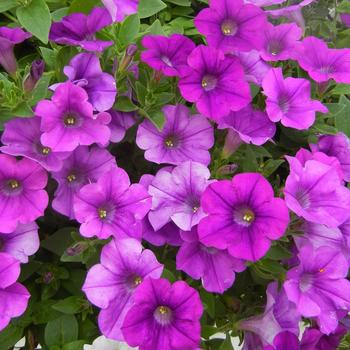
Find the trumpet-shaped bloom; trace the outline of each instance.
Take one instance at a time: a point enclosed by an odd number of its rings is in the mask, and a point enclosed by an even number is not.
[[[288,210],[285,203],[282,199],[274,197],[273,189],[268,181],[261,175],[257,173],[243,173],[233,177],[232,181],[226,180],[218,181],[210,184],[203,194],[201,200],[201,205],[208,216],[201,220],[199,224],[199,237],[201,242],[207,246],[222,249],[228,248],[229,253],[234,257],[254,261],[259,259],[264,256],[270,247],[271,241],[278,239],[284,234],[289,222],[289,217]]]
[[[158,130],[153,123],[148,120],[143,121],[140,125],[138,129],[136,140],[137,145],[142,149],[146,150],[145,157],[148,160],[159,164],[164,163],[179,165],[185,161],[190,160],[207,165],[210,163],[210,154],[208,150],[214,145],[214,135],[213,128],[207,119],[200,115],[195,115],[191,116],[188,108],[183,105],[168,105],[163,107],[163,111],[166,119],[165,124],[162,130]]]
[[[122,141],[125,136],[126,131],[134,125],[136,120],[136,117],[134,113],[123,112],[110,109],[108,112],[111,116],[111,121],[109,125],[110,131],[111,129],[111,134],[110,141],[116,143]]]
[[[125,16],[133,14],[137,12],[139,0],[102,0],[102,2],[105,6],[109,12],[111,16],[113,21],[117,22],[121,22],[124,18]]]
[[[308,129],[315,122],[316,112],[328,113],[328,110],[320,101],[311,99],[311,85],[308,80],[299,78],[291,78],[291,77],[284,79],[281,68],[274,68],[269,71],[264,79],[262,84],[263,92],[267,97],[266,104],[266,110],[269,117],[274,123],[280,121],[284,126],[294,128],[299,130]]]
[[[48,195],[44,189],[47,183],[47,173],[40,165],[33,161],[25,158],[17,161],[16,158],[8,155],[0,154],[0,232],[5,233],[12,233],[16,228],[18,223],[26,224],[32,222],[43,215],[48,203]]]
[[[287,331],[285,332],[279,333],[275,338],[272,345],[265,346],[263,350],[287,350],[285,349],[292,350],[300,350],[299,342],[298,337],[294,334]]]
[[[141,239],[141,221],[148,212],[151,206],[151,199],[145,188],[139,184],[131,184],[127,173],[123,169],[115,167],[106,172],[98,178],[97,182],[88,184],[81,188],[74,200],[74,211],[77,221],[81,223],[80,232],[83,236],[88,237],[96,236],[101,239],[105,239],[111,236],[119,238],[132,237]]]
[[[183,281],[177,281],[172,285],[165,279],[158,279],[148,278],[137,289],[134,296],[134,304],[128,312],[125,318],[122,328],[123,335],[130,346],[138,346],[143,350],[151,350],[155,349],[170,350],[176,349],[197,350],[200,340],[200,319],[202,315],[203,309],[198,292]]]
[[[199,112],[205,116],[215,120],[219,120],[231,111],[237,111],[248,105],[251,99],[249,84],[245,80],[243,69],[237,57],[225,56],[223,52],[214,48],[201,45],[192,51],[188,59],[188,68],[184,70],[183,75],[180,79],[179,84],[179,88],[182,95],[188,102],[195,102]]]
[[[195,24],[200,33],[206,36],[209,45],[219,49],[226,53],[236,51],[249,51],[255,49],[260,49],[263,41],[263,33],[267,24],[266,15],[260,8],[251,4],[245,5],[242,0],[236,0],[233,2],[229,0],[212,0],[209,4],[209,8],[202,10],[195,19]]]
[[[128,311],[133,304],[133,298],[135,290],[141,283],[145,279],[149,277],[158,278],[162,275],[163,267],[157,260],[152,251],[148,250],[143,250],[140,242],[133,239],[122,239],[120,240],[113,240],[103,248],[101,256],[101,263],[94,266],[89,270],[84,284],[82,288],[90,302],[102,309],[98,319],[100,329],[104,335],[111,339],[119,340],[123,340],[121,329],[125,316]]]

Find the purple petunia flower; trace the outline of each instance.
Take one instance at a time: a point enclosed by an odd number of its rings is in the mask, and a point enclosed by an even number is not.
[[[44,189],[47,183],[47,174],[43,168],[33,161],[25,158],[17,161],[15,157],[3,154],[0,154],[0,232],[5,233],[12,233],[16,228],[18,223],[26,224],[32,222],[43,215],[48,203],[48,195]]]
[[[350,49],[330,49],[324,41],[315,37],[311,36],[304,39],[300,45],[298,45],[295,55],[295,57],[302,68],[307,71],[311,78],[317,82],[325,82],[332,79],[339,83],[350,83]]]
[[[285,332],[279,333],[275,338],[273,342],[273,346],[271,345],[266,346],[263,350],[287,350],[285,349],[292,350],[298,350],[300,349],[298,337],[294,334],[287,331]]]
[[[285,198],[288,208],[308,221],[326,225],[330,227],[336,227],[342,224],[349,217],[350,203],[350,192],[343,184],[339,174],[339,169],[332,164],[327,164],[323,161],[317,160],[307,160],[304,164],[297,158],[286,156],[291,168],[290,174],[287,178],[285,186]]]
[[[226,56],[222,52],[211,47],[200,45],[192,52],[188,58],[188,67],[179,81],[179,88],[182,95],[187,101],[195,102],[197,108],[200,113],[215,120],[219,120],[231,111],[237,111],[248,105],[251,99],[249,84],[245,81],[244,72],[238,58]]]
[[[339,133],[335,135],[325,135],[320,137],[316,145],[310,145],[313,152],[322,152],[328,155],[328,156],[335,157],[339,160],[344,177],[344,180],[348,182],[350,181],[350,140],[344,133]]]
[[[350,14],[344,13],[343,12],[340,16],[342,22],[346,27],[350,28]]]
[[[312,126],[315,120],[317,111],[327,114],[328,110],[319,100],[311,100],[311,85],[309,81],[305,79],[288,77],[284,80],[281,68],[272,68],[267,74],[262,83],[263,93],[267,96],[266,105],[266,110],[270,120],[276,122],[280,121],[284,126],[294,128],[300,130],[307,129]]]
[[[125,16],[133,14],[137,12],[139,0],[102,0],[102,2],[105,6],[109,12],[114,22],[121,22],[124,18]]]
[[[284,283],[284,289],[289,300],[294,303],[302,316],[307,317],[316,317],[320,326],[321,332],[325,334],[329,334],[337,329],[338,323],[337,310],[350,310],[350,282],[346,278],[348,271],[348,265],[346,260],[343,255],[336,252],[331,248],[327,247],[322,247],[314,251],[312,247],[308,245],[302,247],[298,255],[300,264],[288,271],[286,280]]]
[[[92,267],[88,272],[85,282],[82,288],[90,302],[102,309],[98,319],[100,331],[107,337],[116,340],[123,340],[121,329],[125,316],[128,311],[133,304],[133,298],[135,290],[141,283],[145,279],[149,277],[158,278],[162,275],[163,265],[160,264],[151,250],[142,250],[142,246],[139,241],[132,239],[122,239],[117,241],[113,240],[103,248],[101,256],[101,263]]]
[[[89,97],[89,101],[97,111],[102,112],[111,109],[115,101],[117,91],[115,79],[112,75],[103,72],[101,68],[99,59],[94,53],[81,53],[72,58],[69,65],[64,67],[64,72],[70,81],[83,88],[87,93]],[[55,87],[60,86],[57,83]]]
[[[23,314],[27,307],[30,294],[24,286],[16,282],[20,274],[20,262],[9,254],[5,253],[0,253],[0,332],[9,324],[10,320]]]
[[[251,104],[243,109],[237,112],[232,112],[225,117],[220,120],[219,125],[219,129],[225,128],[229,128],[233,130],[238,133],[241,139],[246,143],[251,143],[257,145],[261,145],[265,143],[274,136],[276,131],[276,127],[274,123],[270,121],[266,113],[261,111],[254,110]]]
[[[102,29],[112,23],[111,17],[106,9],[97,7],[92,10],[90,14],[86,15],[82,13],[74,13],[64,17],[60,22],[56,22],[52,24],[49,36],[50,40],[62,45],[79,46],[88,51],[95,51],[102,52],[109,46],[113,45],[113,41],[104,41],[96,39],[95,34]]]
[[[215,248],[206,247],[200,242],[198,237],[197,228],[193,228],[190,232],[181,231],[181,236],[184,241],[179,250],[176,257],[176,268],[185,272],[194,279],[201,279],[204,288],[209,292],[218,293],[222,293],[233,285],[235,278],[235,272],[242,272],[246,267],[242,260],[231,257],[226,250],[219,250]]]
[[[81,188],[74,200],[74,211],[77,221],[81,223],[80,232],[83,236],[88,237],[96,236],[101,239],[105,239],[111,236],[120,238],[129,237],[141,238],[141,224],[140,220],[147,214],[151,206],[151,198],[143,186],[139,184],[131,184],[127,173],[123,169],[115,167],[108,171],[98,178],[97,183],[88,184]]]
[[[190,39],[183,35],[177,34],[172,34],[169,38],[161,35],[146,35],[142,40],[142,44],[147,50],[143,51],[141,55],[141,60],[157,71],[161,71],[166,76],[179,76],[183,68],[183,67],[187,65],[187,58],[195,48],[195,44]]]
[[[296,24],[292,23],[288,23],[282,24],[275,26],[269,23],[264,33],[263,49],[260,52],[263,59],[267,61],[276,61],[287,60],[293,57],[294,55],[295,48],[298,42],[302,35],[302,31]]]
[[[229,0],[211,0],[209,4],[209,8],[202,10],[196,17],[194,21],[197,28],[200,33],[206,36],[209,45],[219,49],[227,53],[235,51],[249,51],[255,49],[260,49],[263,41],[263,35],[267,22],[266,15],[261,9],[254,5],[249,4],[245,5],[242,0],[236,0],[233,2]]]
[[[176,167],[171,172],[159,170],[148,189],[149,192],[152,197],[152,209],[148,216],[150,222],[154,229],[158,230],[171,221],[173,221],[181,230],[190,231],[192,227],[196,225],[205,215],[200,204],[200,199],[203,192],[209,183],[210,172],[208,168],[199,163],[188,161]]]
[[[30,33],[25,32],[20,28],[0,27],[0,65],[11,75],[15,75],[17,68],[17,64],[16,59],[14,53],[14,45],[21,43],[32,36]]]
[[[111,134],[110,141],[116,143],[122,141],[125,136],[126,131],[134,125],[136,121],[136,117],[134,113],[125,112],[117,111],[112,109],[107,112],[111,115],[111,122],[109,123],[109,127],[111,131]]]
[[[144,156],[148,160],[159,164],[164,163],[178,165],[188,160],[192,160],[207,165],[210,163],[210,154],[208,150],[214,145],[214,135],[213,128],[206,118],[199,115],[195,115],[191,116],[189,109],[185,106],[179,104],[175,106],[171,105],[167,105],[162,108],[166,119],[165,124],[162,130],[158,130],[152,122],[148,120],[143,121],[140,125],[137,133],[136,142],[138,146],[146,151]]]
[[[26,93],[33,91],[36,86],[38,82],[41,78],[44,72],[45,68],[45,63],[43,60],[39,59],[33,61],[31,66],[30,71],[23,81],[23,88]]]
[[[58,212],[69,217],[70,219],[74,219],[73,202],[74,197],[84,185],[92,182],[96,182],[102,175],[116,165],[115,158],[106,150],[95,146],[90,149],[86,146],[78,146],[64,162],[62,169],[52,172],[52,176],[58,183],[58,187],[53,198],[52,207]]]
[[[218,181],[211,184],[202,195],[201,202],[203,209],[209,215],[199,222],[199,237],[201,242],[207,246],[211,246],[221,249],[227,249],[233,257],[254,261],[258,260],[266,254],[271,244],[271,240],[279,239],[284,233],[289,223],[289,217],[288,210],[284,201],[279,198],[274,198],[273,188],[268,181],[261,175],[257,173],[245,173],[234,176],[232,181],[226,180]]]
[[[287,296],[282,288],[279,292],[277,282],[273,282],[268,285],[266,293],[267,295],[267,301],[264,313],[260,315],[254,316],[239,323],[239,328],[245,331],[254,333],[254,334],[259,336],[262,346],[273,344],[275,337],[282,332],[287,331],[296,336],[299,334],[299,326],[300,316],[296,309],[295,305],[287,299]]]
[[[69,156],[69,152],[54,152],[48,147],[42,145],[41,138],[42,133],[40,130],[41,119],[36,116],[29,118],[16,118],[12,119],[5,124],[5,128],[0,141],[5,145],[0,148],[1,152],[16,156],[22,156],[34,160],[47,170],[50,171],[56,171],[62,168],[63,160]]]
[[[88,101],[88,96],[84,89],[68,81],[59,85],[51,99],[52,100],[43,100],[39,102],[34,113],[41,117],[41,130],[43,133],[41,137],[42,144],[56,152],[72,151],[80,145],[90,145],[94,143],[107,144],[110,137],[110,130],[106,124],[110,123],[111,118],[109,114],[105,112],[100,113],[95,116],[93,114],[93,107]]]
[[[38,251],[40,244],[38,233],[38,225],[34,222],[27,224],[19,224],[13,232],[9,233],[0,233],[0,252],[6,253],[11,255],[22,263],[28,263],[28,257],[34,254]]]
[[[203,310],[198,292],[183,281],[177,281],[172,285],[165,279],[156,279],[148,278],[137,289],[134,296],[134,304],[127,314],[122,327],[122,331],[127,343],[131,346],[138,346],[143,350],[151,350],[155,349],[170,350],[177,349],[196,350],[200,341],[200,320]]]

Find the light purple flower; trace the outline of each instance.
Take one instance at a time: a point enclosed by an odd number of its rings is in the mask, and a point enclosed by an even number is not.
[[[262,83],[263,93],[267,96],[266,105],[266,110],[270,120],[276,122],[281,121],[282,125],[300,130],[307,129],[315,122],[316,112],[328,113],[328,109],[320,101],[311,99],[311,85],[309,81],[305,79],[288,77],[284,80],[281,68],[272,68],[267,74]]]
[[[350,28],[350,14],[344,13],[343,12],[340,16],[342,22],[346,27]]]
[[[74,197],[85,184],[95,182],[106,172],[116,165],[114,157],[106,150],[95,146],[90,149],[86,146],[78,146],[64,162],[62,169],[52,172],[52,176],[58,183],[58,187],[55,192],[52,207],[58,212],[69,217],[70,219],[74,219],[73,202]]]
[[[40,130],[41,119],[36,116],[29,118],[14,118],[10,120],[5,124],[5,128],[0,141],[5,145],[0,148],[1,152],[16,156],[22,156],[33,160],[37,162],[48,171],[56,171],[62,168],[63,160],[69,156],[69,152],[54,152],[48,147],[42,145],[41,138],[42,133]]]
[[[17,161],[15,157],[3,154],[0,155],[0,232],[5,233],[12,233],[16,228],[18,223],[26,224],[34,221],[39,217],[44,215],[44,212],[48,204],[48,195],[44,189],[47,183],[47,173],[40,165],[33,161],[25,158]]]
[[[200,204],[200,199],[203,192],[209,183],[210,172],[208,168],[199,163],[188,161],[176,167],[171,172],[159,170],[148,189],[149,192],[152,197],[152,209],[148,216],[150,222],[154,230],[158,230],[171,221],[173,221],[181,230],[190,231],[192,227],[198,224],[205,215]]]
[[[166,120],[162,130],[158,130],[152,122],[148,120],[144,120],[140,125],[138,129],[136,140],[137,145],[142,149],[146,150],[145,157],[148,160],[159,164],[166,163],[175,165],[179,165],[185,161],[190,160],[207,165],[210,163],[210,154],[208,150],[214,145],[214,133],[213,128],[207,119],[200,115],[195,115],[191,116],[188,107],[179,104],[177,105],[165,105],[162,110],[165,116]]]
[[[336,157],[339,161],[342,169],[345,181],[350,182],[350,140],[344,133],[339,133],[335,135],[327,135],[321,136],[318,140],[317,144],[310,146],[313,152],[322,152],[332,157]]]
[[[318,160],[308,160],[303,164],[297,158],[286,156],[291,168],[290,174],[287,178],[284,191],[286,203],[290,210],[308,221],[326,225],[330,227],[336,227],[343,223],[349,217],[350,203],[350,191],[344,187],[337,168],[331,165]]]
[[[253,4],[260,7],[269,6],[280,4],[281,4],[287,1],[288,0],[244,0],[245,3]]]
[[[209,4],[209,8],[202,10],[196,17],[194,21],[197,28],[201,34],[205,35],[209,45],[221,50],[226,53],[236,51],[248,51],[261,48],[263,39],[263,35],[267,22],[265,13],[261,9],[254,5],[249,4],[245,5],[242,0],[236,0],[233,2],[230,0],[211,0]]]
[[[137,12],[139,0],[102,0],[102,2],[105,6],[109,12],[114,22],[121,22],[124,18],[125,16],[133,14]]]
[[[98,178],[97,183],[88,184],[81,188],[74,200],[74,211],[77,221],[81,223],[80,232],[84,237],[91,237],[96,236],[101,239],[105,239],[111,236],[119,238],[130,237],[141,239],[141,221],[148,212],[151,206],[151,199],[146,190],[141,184],[131,184],[127,173],[123,169],[115,167],[108,171]]]
[[[126,131],[135,124],[136,120],[136,117],[134,113],[132,113],[117,111],[112,109],[107,112],[111,115],[111,122],[109,123],[109,127],[111,131],[111,134],[110,141],[116,143],[122,141],[125,136]]]
[[[102,52],[109,46],[113,45],[113,41],[104,41],[96,39],[95,34],[102,29],[112,23],[111,17],[106,9],[97,7],[92,10],[90,14],[86,15],[82,13],[74,13],[64,17],[60,22],[54,22],[51,27],[49,38],[50,40],[62,45],[79,46],[88,51],[95,51]]]
[[[5,253],[0,253],[0,331],[2,331],[9,323],[11,319],[22,315],[25,311],[27,307],[30,294],[24,286],[16,282],[20,274],[20,262],[9,254]]]
[[[269,23],[264,33],[263,47],[260,52],[263,59],[267,61],[278,61],[291,59],[294,55],[295,48],[298,42],[302,35],[302,31],[296,24],[292,23],[288,23],[282,24],[275,26]]]
[[[295,55],[295,58],[303,69],[307,71],[311,78],[317,82],[325,82],[332,79],[339,83],[350,83],[350,49],[330,49],[324,41],[313,36],[309,36],[303,40],[301,44],[297,48]]]
[[[268,285],[266,293],[267,295],[267,301],[264,313],[260,315],[254,316],[239,323],[239,328],[245,331],[251,332],[259,336],[262,346],[273,344],[275,338],[279,333],[287,331],[297,336],[299,333],[299,326],[300,316],[296,309],[295,305],[287,299],[287,297],[283,289],[279,291],[277,282],[273,282]]]
[[[26,93],[33,91],[36,86],[38,82],[41,78],[44,72],[45,68],[45,63],[43,60],[39,59],[33,61],[31,66],[30,71],[23,81],[23,88]]]
[[[337,329],[338,323],[337,310],[350,310],[350,282],[346,278],[348,271],[348,265],[346,260],[343,255],[336,252],[331,248],[327,247],[321,247],[315,251],[311,246],[303,246],[298,255],[300,264],[288,271],[286,280],[284,283],[284,289],[289,300],[294,303],[302,316],[307,317],[316,317],[322,333],[329,334]]]
[[[182,231],[181,236],[184,241],[179,250],[176,257],[176,268],[185,272],[194,279],[201,279],[204,288],[209,292],[218,293],[222,293],[233,285],[235,278],[235,272],[242,272],[246,267],[243,260],[234,258],[225,250],[219,250],[215,248],[207,247],[200,243],[197,232],[197,227],[188,232]]]
[[[265,112],[259,111],[253,109],[252,105],[248,105],[248,106],[237,112],[232,112],[220,120],[219,125],[219,129],[225,128],[229,128],[233,130],[238,133],[241,139],[246,143],[251,143],[257,145],[261,145],[265,143],[275,135],[276,129],[275,125],[269,118]]]
[[[110,130],[106,124],[110,123],[111,117],[106,111],[93,116],[93,106],[88,102],[88,96],[84,89],[68,81],[59,85],[52,96],[51,100],[43,100],[37,104],[35,114],[41,117],[41,130],[43,133],[41,137],[41,141],[44,146],[50,147],[53,151],[58,152],[72,151],[80,145],[90,145],[94,143],[98,143],[103,145],[107,144],[110,137]]]
[[[10,75],[15,75],[17,69],[17,65],[16,58],[14,54],[14,45],[21,43],[32,36],[30,33],[25,32],[20,28],[0,27],[0,64]]]
[[[143,51],[141,55],[141,60],[157,71],[161,71],[166,76],[179,76],[183,68],[183,67],[187,65],[187,58],[195,48],[195,44],[190,39],[183,35],[177,34],[173,34],[169,37],[158,35],[146,35],[142,40],[142,44],[147,50]]]
[[[275,338],[273,342],[273,346],[271,345],[266,346],[263,350],[284,350],[288,349],[289,350],[298,350],[300,349],[298,337],[294,334],[287,331],[285,332],[279,333]]]
[[[234,257],[253,261],[256,261],[265,255],[269,249],[271,244],[271,240],[279,239],[284,233],[289,223],[289,217],[288,210],[285,203],[282,199],[274,197],[273,189],[269,182],[261,175],[257,173],[245,173],[234,176],[232,180],[224,180],[215,182],[209,185],[203,194],[201,200],[201,205],[208,216],[201,220],[199,224],[199,237],[201,242],[207,246],[222,249],[228,248],[229,253]]]
[[[243,69],[237,57],[224,56],[223,52],[211,47],[200,45],[192,52],[188,58],[188,67],[179,81],[179,88],[182,95],[188,102],[195,102],[197,108],[200,113],[215,120],[219,120],[231,111],[238,111],[247,105],[251,100],[249,84],[245,80]]]
[[[123,340],[121,329],[125,316],[128,311],[133,304],[133,297],[136,289],[147,277],[158,278],[162,275],[163,265],[160,264],[151,250],[142,250],[142,246],[139,241],[132,239],[122,239],[120,240],[113,240],[104,247],[101,254],[101,263],[93,266],[88,272],[85,282],[82,288],[90,302],[102,309],[99,315],[98,321],[100,330],[106,337],[116,340]]]
[[[38,233],[38,225],[34,222],[27,224],[19,224],[13,232],[9,233],[0,233],[0,252],[9,254],[18,260],[22,263],[28,263],[28,257],[34,254],[38,251],[40,244]]]
[[[114,104],[117,92],[116,83],[114,77],[111,75],[102,71],[99,59],[94,53],[81,53],[72,58],[69,65],[64,67],[64,73],[71,82],[83,88],[87,93],[89,98],[89,102],[93,105],[94,109],[100,112],[106,111],[112,108],[113,104]]]
[[[177,281],[172,285],[165,279],[156,279],[148,278],[137,289],[134,296],[134,304],[127,314],[122,327],[122,331],[127,343],[131,346],[138,346],[143,350],[152,350],[156,349],[169,350],[178,349],[197,350],[200,340],[200,319],[203,313],[203,309],[198,292],[183,281]]]

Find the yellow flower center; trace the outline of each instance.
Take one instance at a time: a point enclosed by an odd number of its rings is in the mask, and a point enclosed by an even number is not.
[[[167,139],[165,142],[166,146],[170,148],[174,147],[174,143],[171,139]]]
[[[142,281],[141,277],[137,276],[138,277],[135,277],[134,281],[134,285],[137,286],[141,284],[142,282]]]
[[[72,115],[67,115],[64,120],[64,124],[67,126],[74,126],[76,123],[76,118]]]
[[[320,274],[321,273],[325,272],[325,269],[321,268],[322,269],[319,269]]]
[[[255,218],[255,214],[250,210],[247,210],[243,215],[243,221],[248,222],[246,223],[251,223],[253,222]]]
[[[101,219],[105,219],[107,216],[107,211],[104,209],[98,209],[98,214]]]
[[[225,20],[221,25],[221,29],[222,33],[226,36],[232,36],[236,34],[237,30],[237,25],[234,21],[230,20]]]
[[[165,315],[169,313],[170,311],[171,310],[167,307],[165,306],[162,306],[158,307],[158,310],[161,315]]]
[[[70,182],[72,182],[76,180],[76,176],[73,174],[71,174],[67,176],[67,180]]]
[[[52,150],[48,147],[42,147],[41,153],[44,155],[48,155],[51,151]]]
[[[15,189],[19,188],[20,185],[18,181],[13,179],[11,180],[9,180],[8,183],[9,187],[14,190]]]

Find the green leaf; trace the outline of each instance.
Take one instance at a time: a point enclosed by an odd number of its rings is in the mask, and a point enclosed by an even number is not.
[[[153,34],[156,35],[165,35],[165,33],[160,21],[157,18],[157,20],[153,22],[151,26],[147,28],[147,33]]]
[[[59,312],[53,309],[52,306],[57,302],[54,300],[41,300],[43,301],[38,301],[33,304],[33,312],[32,316],[33,322],[35,325],[46,324],[50,321],[54,320],[63,315]]]
[[[344,96],[341,96],[339,103],[340,104],[344,106],[344,108],[339,111],[339,112],[335,114],[335,127],[340,131],[344,133],[349,137],[350,137],[350,100]]]
[[[84,299],[80,297],[76,296],[72,296],[65,299],[61,300],[52,306],[53,309],[63,313],[66,314],[74,314],[82,312],[85,309],[89,307],[89,306],[88,302]]]
[[[124,96],[121,96],[117,98],[116,107],[117,110],[124,112],[129,112],[137,110],[138,108],[128,97]]]
[[[72,237],[71,236],[71,232],[78,230],[74,227],[67,227],[60,229],[50,236],[43,241],[41,242],[41,246],[50,251],[60,256],[64,253],[67,248],[74,242]]]
[[[55,68],[55,64],[56,54],[54,50],[44,47],[40,47],[40,50],[46,66],[50,69],[54,69]]]
[[[262,171],[262,175],[263,173],[264,177],[268,177],[274,173],[280,166],[282,164],[285,162],[284,160],[280,159],[274,160],[276,159],[269,159],[264,165]]]
[[[45,330],[45,341],[47,346],[55,346],[53,345],[62,346],[68,343],[77,340],[78,336],[78,323],[75,317],[71,315],[64,315],[51,321],[46,325]]]
[[[150,17],[156,14],[167,7],[167,6],[163,1],[159,0],[140,0],[138,10],[139,15],[141,19],[145,18]]]
[[[137,14],[133,14],[135,15],[128,16],[122,24],[118,35],[119,41],[122,45],[126,46],[132,42],[138,33],[140,29],[140,20]]]
[[[174,282],[177,280],[173,273],[170,271],[166,269],[164,269],[162,274],[162,278],[164,278],[168,280],[173,283]]]
[[[81,12],[87,14],[89,14],[92,9],[100,3],[99,0],[74,0],[69,8],[68,12],[71,13]]]
[[[9,326],[0,332],[0,343],[1,349],[8,349],[12,347],[22,338],[23,332],[24,330],[20,327],[15,326],[11,324]]]
[[[289,250],[280,245],[273,245],[268,252],[265,257],[272,260],[277,260],[288,259],[292,257],[292,255]]]
[[[219,350],[234,350],[231,339],[230,335],[227,333],[226,335],[226,339],[225,340],[220,347]]]
[[[201,329],[201,335],[203,338],[208,339],[213,335],[217,333],[218,333],[218,329],[216,327],[208,325],[203,325]]]
[[[49,9],[47,5],[44,0],[34,0],[27,6],[22,6],[17,8],[16,13],[18,19],[21,25],[45,44],[48,43],[48,37],[51,24],[51,17]]]
[[[166,2],[172,3],[176,5],[183,6],[189,6],[191,5],[190,0],[166,0]]]
[[[18,5],[17,0],[1,0],[0,5],[0,13],[7,11],[17,6]]]
[[[154,125],[160,130],[163,128],[165,122],[165,118],[164,113],[160,110],[152,110],[146,113],[145,113],[147,118],[151,120]]]
[[[83,347],[85,343],[85,341],[83,340],[78,340],[64,345],[62,349],[63,350],[81,350]]]
[[[48,88],[49,87],[52,76],[52,74],[44,74],[37,83],[32,93],[32,97],[30,101],[31,106],[33,106],[37,104],[40,100],[45,99],[49,91]]]
[[[200,296],[202,301],[204,305],[205,310],[209,315],[211,318],[215,318],[215,296],[211,293],[206,292],[205,290],[201,290],[200,292]]]
[[[337,84],[333,90],[331,90],[331,93],[334,95],[341,95],[350,94],[350,84]]]

